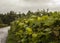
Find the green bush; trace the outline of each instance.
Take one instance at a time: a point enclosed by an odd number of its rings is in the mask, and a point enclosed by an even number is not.
[[[11,23],[11,28],[9,32],[8,38],[7,39],[7,43],[60,43],[60,17],[57,13],[57,15],[52,14],[54,15],[49,16],[45,15],[40,17],[38,16],[33,15],[28,18],[21,18],[18,20]]]

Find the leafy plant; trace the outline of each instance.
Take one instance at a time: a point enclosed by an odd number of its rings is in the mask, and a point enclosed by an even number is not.
[[[15,21],[11,23],[11,28],[9,32],[8,38],[7,39],[7,43],[60,43],[60,15],[58,14],[52,13],[50,16],[46,15],[41,16],[31,15],[29,16],[25,15],[28,17],[24,18],[23,17],[18,20]],[[55,14],[55,15],[54,16],[54,14]],[[58,22],[57,23],[57,21],[58,21]]]

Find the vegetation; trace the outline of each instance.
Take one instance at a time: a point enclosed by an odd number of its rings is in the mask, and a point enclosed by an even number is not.
[[[50,12],[46,11],[48,12],[44,11],[39,11],[32,13],[34,12],[28,11],[28,13],[26,14],[23,13],[21,17],[20,15],[20,19],[19,17],[17,21],[16,19],[15,21],[11,23],[11,29],[9,30],[9,34],[7,39],[7,43],[60,43],[60,12]]]
[[[16,14],[14,11],[10,11],[10,13],[2,14],[0,14],[0,27],[2,27],[9,26],[11,22],[19,18],[20,18],[20,14]]]

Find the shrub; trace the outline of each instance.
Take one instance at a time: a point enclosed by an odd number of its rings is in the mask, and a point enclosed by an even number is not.
[[[56,21],[60,21],[60,18],[56,17],[54,17],[51,15],[52,16],[47,16],[45,15],[41,17],[37,16],[34,15],[33,17],[33,15],[28,18],[21,18],[18,20],[11,23],[11,28],[9,32],[8,38],[7,39],[7,43],[60,43],[60,22],[56,22]],[[57,18],[57,19],[56,20],[56,18]]]

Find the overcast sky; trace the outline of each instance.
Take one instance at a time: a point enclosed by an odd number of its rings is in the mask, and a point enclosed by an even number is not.
[[[0,13],[3,13],[8,12],[12,10],[12,11],[19,12],[19,11],[22,12],[27,12],[28,10],[35,11],[38,9],[45,9],[49,8],[49,9],[54,11],[55,10],[60,11],[60,0],[0,0]]]

